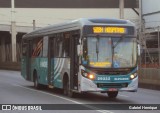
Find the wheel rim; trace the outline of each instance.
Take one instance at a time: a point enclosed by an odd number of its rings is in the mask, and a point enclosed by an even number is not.
[[[67,89],[67,94],[68,96],[70,92],[69,91],[69,82],[67,80],[67,86],[66,91]]]
[[[38,85],[37,77],[35,80],[35,85],[34,83],[35,87],[36,89],[37,87],[37,83]]]
[[[68,95],[68,81],[63,83],[64,87],[63,85],[64,89],[64,95]]]
[[[65,85],[64,88],[64,95],[67,95],[67,89]]]

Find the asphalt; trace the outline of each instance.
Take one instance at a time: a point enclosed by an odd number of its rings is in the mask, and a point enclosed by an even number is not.
[[[85,107],[90,108],[95,110],[61,110],[61,107],[59,110],[55,110],[35,111],[0,111],[0,113],[52,113],[50,112],[59,113],[86,113],[84,112],[91,113],[160,113],[160,111],[156,110],[114,110],[116,106],[111,106],[111,109],[102,110],[108,105],[113,104],[125,105],[123,104],[155,104],[160,105],[160,91],[147,89],[139,88],[137,93],[129,92],[120,92],[117,98],[116,99],[112,99],[108,98],[107,94],[96,93],[76,94],[76,98],[71,98],[64,95],[63,94],[62,90],[58,89],[49,89],[45,87],[44,88],[40,90],[34,89],[33,84],[32,82],[27,81],[21,77],[20,72],[18,71],[12,71],[0,70],[0,104],[51,104],[58,105],[56,104],[73,105],[80,104]],[[101,106],[97,106],[101,104],[105,104]],[[87,104],[92,104],[90,105],[85,105]]]

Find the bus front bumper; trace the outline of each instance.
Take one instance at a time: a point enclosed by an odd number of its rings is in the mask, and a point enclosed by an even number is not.
[[[98,84],[94,83],[95,82],[86,78],[82,77],[81,79],[80,92],[102,92],[109,91],[110,88],[101,88],[97,87],[97,85]],[[127,85],[129,86],[122,88],[117,88],[118,91],[123,91],[132,92],[136,92],[138,88],[138,77],[136,77],[136,78],[132,80],[130,84]]]

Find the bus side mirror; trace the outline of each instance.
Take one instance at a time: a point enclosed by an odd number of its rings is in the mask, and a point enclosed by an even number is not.
[[[140,50],[140,44],[138,44],[138,55],[139,57],[141,53]]]
[[[81,56],[82,54],[82,46],[81,45],[77,45],[77,52],[78,56]]]

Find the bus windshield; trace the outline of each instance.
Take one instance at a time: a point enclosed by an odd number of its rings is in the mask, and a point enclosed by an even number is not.
[[[85,67],[86,66],[97,68],[128,68],[133,67],[136,65],[137,59],[137,50],[136,39],[134,38],[116,37],[85,37],[83,41],[83,54],[82,63]]]

